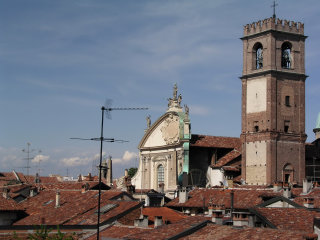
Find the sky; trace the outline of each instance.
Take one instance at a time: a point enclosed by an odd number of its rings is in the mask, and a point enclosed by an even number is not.
[[[167,110],[167,98],[171,97],[173,85],[177,82],[178,92],[182,94],[182,103],[190,107],[191,130],[193,134],[240,137],[241,128],[241,82],[239,78],[242,73],[242,43],[243,25],[271,17],[273,13],[271,6],[274,1],[234,0],[204,0],[200,1],[156,0],[90,0],[0,0],[0,172],[13,171],[27,173],[27,152],[27,143],[30,142],[30,175],[40,170],[40,175],[58,174],[76,177],[80,174],[97,173],[96,166],[99,158],[100,144],[94,141],[71,140],[72,137],[87,138],[100,137],[101,109],[108,98],[112,100],[112,107],[149,107],[143,111],[111,111],[112,119],[104,119],[104,136],[130,142],[124,143],[105,143],[103,149],[104,157],[112,156],[114,178],[124,174],[124,169],[138,166],[138,145],[147,126],[146,116],[150,114],[153,123]],[[320,108],[319,100],[320,86],[319,78],[320,0],[277,0],[276,17],[305,23],[306,42],[306,97],[306,131],[309,143],[315,139],[313,131]]]

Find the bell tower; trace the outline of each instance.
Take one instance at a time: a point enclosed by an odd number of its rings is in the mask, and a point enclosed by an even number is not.
[[[304,24],[297,22],[277,19],[273,17],[244,26],[244,35],[241,39],[243,43],[243,70],[241,78],[242,84],[242,131],[241,135],[242,145],[242,178],[249,184],[268,185],[280,181],[291,183],[296,182],[301,183],[305,176],[305,142],[306,138],[305,129],[305,81],[307,77],[305,73],[305,47]]]

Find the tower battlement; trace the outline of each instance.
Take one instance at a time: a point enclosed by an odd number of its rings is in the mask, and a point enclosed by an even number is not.
[[[271,17],[266,19],[251,23],[244,26],[244,36],[248,36],[262,32],[269,30],[275,30],[285,32],[304,35],[304,24],[300,22],[289,21],[287,20],[283,20],[276,18]]]

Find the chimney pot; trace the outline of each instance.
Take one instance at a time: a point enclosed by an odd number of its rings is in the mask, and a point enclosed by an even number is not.
[[[60,207],[60,193],[58,190],[56,193],[56,207],[55,205],[56,208]]]

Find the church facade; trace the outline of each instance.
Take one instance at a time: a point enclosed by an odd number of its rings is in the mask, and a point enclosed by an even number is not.
[[[150,116],[147,117],[147,128],[144,136],[140,142],[139,147],[139,159],[140,159],[138,171],[131,181],[138,189],[154,189],[164,191],[172,195],[177,188],[178,180],[182,178],[182,173],[184,172],[189,173],[189,141],[191,137],[190,130],[189,109],[187,105],[183,108],[181,105],[182,98],[181,94],[178,95],[177,85],[175,85],[173,91],[173,97],[168,99],[168,108],[165,114],[160,117],[154,124],[151,124]]]

